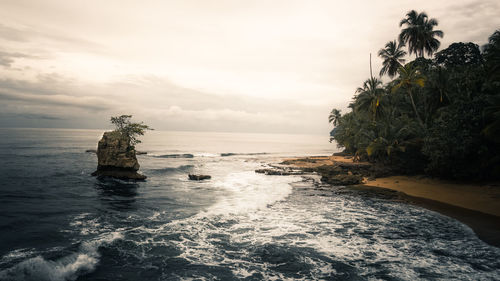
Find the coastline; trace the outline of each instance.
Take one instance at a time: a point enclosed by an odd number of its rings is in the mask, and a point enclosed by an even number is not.
[[[486,184],[474,183],[464,183],[430,178],[423,176],[393,176],[370,178],[364,177],[362,184],[347,186],[351,188],[361,190],[375,194],[392,194],[389,198],[432,210],[453,218],[469,226],[482,241],[500,248],[500,183],[490,183]],[[291,159],[284,159],[283,163],[289,167],[297,169],[312,169],[326,165],[330,166],[340,163],[357,163],[363,165],[368,163],[353,162],[351,157],[337,156],[314,156]]]

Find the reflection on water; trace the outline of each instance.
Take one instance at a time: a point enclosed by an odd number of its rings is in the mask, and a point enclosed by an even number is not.
[[[96,180],[95,187],[98,192],[100,201],[105,205],[116,211],[124,211],[136,209],[139,207],[135,205],[136,201],[136,197],[138,193],[139,184],[134,182],[129,182],[111,178],[100,178]]]

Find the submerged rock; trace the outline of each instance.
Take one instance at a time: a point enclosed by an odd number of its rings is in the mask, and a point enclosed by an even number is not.
[[[140,167],[136,157],[136,152],[133,146],[129,146],[129,139],[118,132],[114,131],[112,132],[105,132],[102,138],[99,142],[97,151],[98,163],[97,170],[91,175],[99,177],[110,177],[122,179],[143,180],[147,177],[137,172]]]
[[[211,176],[209,175],[200,175],[190,174],[188,176],[190,181],[191,180],[195,180],[199,181],[207,179],[211,179]]]
[[[95,149],[88,149],[84,152],[89,153],[97,153],[97,150]]]

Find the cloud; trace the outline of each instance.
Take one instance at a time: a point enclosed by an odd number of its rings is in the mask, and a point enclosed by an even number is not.
[[[262,98],[257,98],[229,95],[219,95],[179,86],[165,78],[154,76],[134,76],[120,77],[119,81],[95,87],[61,75],[49,73],[35,75],[33,80],[17,80],[12,78],[0,80],[0,101],[12,106],[1,110],[12,113],[11,119],[17,116],[24,119],[24,115],[33,113],[40,114],[48,111],[65,120],[73,120],[75,126],[82,126],[80,122],[75,120],[78,113],[78,119],[94,120],[96,128],[106,124],[110,116],[122,114],[132,114],[159,129],[238,131],[251,131],[284,132],[306,126],[308,122],[318,122],[310,115],[317,111],[318,106],[305,106],[299,103]],[[303,112],[304,107],[314,109]]]
[[[273,112],[249,112],[242,110],[234,110],[226,108],[224,109],[215,109],[209,108],[201,110],[194,110],[184,109],[178,106],[171,106],[166,109],[154,109],[149,113],[159,118],[170,118],[189,119],[199,121],[215,121],[219,122],[223,121],[238,122],[244,122],[250,124],[269,124],[273,125],[280,124],[287,124],[290,120],[283,113]]]
[[[485,43],[490,35],[497,29],[500,28],[500,21],[498,14],[500,11],[500,3],[495,0],[473,0],[471,1],[454,2],[451,4],[447,4],[436,10],[436,15],[430,15],[439,19],[439,29],[444,30],[445,36],[442,41],[445,44],[440,47],[445,48],[453,42],[473,42],[480,45]]]
[[[63,120],[65,119],[58,116],[45,114],[25,113],[1,113],[0,116],[3,118],[13,118],[18,119],[18,118],[22,119],[43,120],[51,120],[49,121],[56,120]]]
[[[70,91],[70,88],[76,88],[76,80],[68,77],[63,76],[57,73],[37,73],[33,79],[19,79],[4,77],[6,78],[0,78],[0,90],[7,92],[12,92],[36,94],[52,95],[55,94],[65,94],[68,92],[74,92],[74,89]]]
[[[26,33],[22,32],[22,30],[8,26],[5,25],[0,23],[0,38],[11,41],[23,42],[27,41],[28,37],[27,38]]]
[[[10,68],[15,59],[20,58],[32,58],[34,57],[26,54],[18,53],[14,53],[2,51],[0,51],[0,65],[5,67]]]
[[[25,103],[32,104],[41,105],[66,106],[81,108],[93,111],[98,111],[110,109],[112,106],[109,100],[104,99],[99,97],[88,96],[80,97],[65,95],[61,95],[57,94],[53,95],[44,95],[22,94],[18,93],[14,94],[10,93],[0,92],[0,99],[6,101],[6,100],[15,101],[21,101]]]

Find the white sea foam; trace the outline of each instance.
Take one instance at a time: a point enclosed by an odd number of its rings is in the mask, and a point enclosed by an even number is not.
[[[431,243],[408,236],[395,239],[385,236],[392,233],[396,235],[407,233],[398,230],[399,220],[419,226],[436,220],[436,215],[426,210],[384,201],[368,204],[362,198],[339,196],[289,196],[292,190],[289,182],[298,178],[271,176],[260,177],[249,173],[235,173],[213,184],[225,194],[218,202],[204,212],[185,220],[172,222],[155,229],[141,228],[150,235],[172,233],[180,234],[180,240],[162,240],[165,244],[176,247],[182,252],[179,256],[194,264],[202,264],[206,266],[224,266],[230,268],[236,278],[245,278],[257,273],[265,280],[320,279],[358,274],[370,279],[371,275],[389,269],[389,277],[404,280],[426,280],[426,270],[437,276],[450,276],[461,274],[486,279],[495,276],[495,272],[476,274],[469,264],[456,265],[457,259],[436,256],[431,250],[453,246],[458,255],[464,255],[459,245],[452,246],[447,238],[434,237]],[[293,277],[274,269],[278,264],[260,259],[262,255],[275,256],[285,260],[278,265],[286,265],[288,258],[299,267],[310,268],[306,275]],[[442,225],[454,226],[454,220],[441,216]],[[472,233],[470,238],[466,238],[460,243],[476,243]],[[425,235],[425,229],[416,229],[419,236]],[[141,246],[148,246],[149,241],[142,241]],[[161,239],[154,239],[155,243],[162,243]],[[418,256],[410,257],[418,249]]]
[[[44,281],[57,281],[76,280],[80,274],[93,271],[98,263],[100,256],[98,249],[100,246],[109,244],[118,239],[124,238],[120,232],[114,232],[102,235],[93,240],[84,242],[79,246],[79,251],[59,259],[55,261],[47,260],[40,256],[34,257],[26,260],[10,268],[0,272],[0,280],[6,280],[19,281],[23,280]]]
[[[297,177],[265,176],[248,170],[247,172],[233,173],[221,180],[214,183],[214,187],[221,189],[224,193],[217,203],[209,208],[204,215],[224,214],[235,213],[243,213],[267,207],[269,205],[286,198],[292,191],[291,182],[301,180]]]
[[[74,218],[70,224],[71,227],[78,229],[81,235],[98,234],[101,230],[101,223],[100,223],[98,218],[89,219],[90,214],[88,213],[83,213],[74,217]]]
[[[25,258],[36,255],[36,253],[35,249],[31,248],[20,248],[22,249],[17,249],[10,252],[5,255],[1,258],[1,262],[4,263],[5,263],[9,262],[13,260]]]

